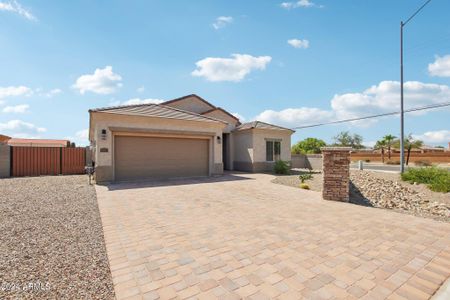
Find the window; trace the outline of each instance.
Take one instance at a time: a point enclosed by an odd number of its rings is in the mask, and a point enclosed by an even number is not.
[[[280,160],[281,156],[281,142],[279,141],[266,141],[266,161],[275,161]]]

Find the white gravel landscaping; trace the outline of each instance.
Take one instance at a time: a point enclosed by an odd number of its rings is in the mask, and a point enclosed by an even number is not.
[[[88,185],[87,176],[62,176],[0,179],[0,299],[114,299],[114,290],[104,242],[102,226],[94,187]]]

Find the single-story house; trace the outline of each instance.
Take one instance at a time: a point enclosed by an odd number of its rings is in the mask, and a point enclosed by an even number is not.
[[[158,104],[141,104],[101,108],[89,110],[90,118],[89,138],[96,168],[96,182],[139,180],[137,179],[206,176],[222,174],[224,170],[234,170],[256,172],[272,170],[275,160],[291,161],[291,137],[293,130],[258,121],[242,124],[238,118],[221,108],[213,105],[199,96],[193,94]]]
[[[9,138],[11,139],[7,140],[7,144],[11,146],[17,146],[38,147],[68,147],[70,146],[70,142],[69,140],[47,139],[36,139],[14,138]]]

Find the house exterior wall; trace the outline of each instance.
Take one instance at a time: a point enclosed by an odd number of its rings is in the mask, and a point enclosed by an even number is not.
[[[11,147],[3,143],[0,143],[0,178],[3,178],[10,177],[10,171]]]
[[[92,112],[90,128],[91,134],[91,142],[95,142],[93,156],[96,166],[96,178],[97,182],[114,181],[114,150],[114,134],[120,134],[127,133],[131,135],[141,135],[176,136],[208,136],[210,143],[210,174],[219,174],[223,173],[222,155],[222,145],[217,143],[217,136],[222,136],[222,131],[226,124],[209,122],[195,121],[149,117],[123,115],[110,113]],[[101,133],[102,129],[106,129],[106,139],[102,138]]]
[[[289,162],[291,161],[291,136],[292,132],[285,130],[282,131],[274,130],[252,129],[253,133],[253,138],[254,152],[253,160],[254,172],[272,171],[273,169],[274,162],[266,162],[266,140],[281,141],[281,151],[280,155],[281,160]]]
[[[244,131],[236,131],[232,133],[233,147],[233,169],[235,170],[253,172],[253,134],[249,129]]]
[[[273,170],[273,166],[274,162],[266,162],[266,140],[281,141],[281,160],[291,162],[291,136],[292,132],[288,131],[269,130],[259,129],[251,129],[247,130],[237,131],[233,132],[234,152],[234,169],[236,170],[252,172],[261,172]]]
[[[224,133],[228,133],[232,131],[236,126],[236,125],[240,122],[235,119],[231,117],[227,114],[220,110],[216,110],[209,112],[202,115],[222,120],[228,123],[227,127],[224,129]]]
[[[213,107],[202,101],[194,96],[191,96],[178,101],[175,101],[171,103],[164,104],[164,105],[172,107],[179,109],[196,113],[200,114],[207,111],[215,107]]]

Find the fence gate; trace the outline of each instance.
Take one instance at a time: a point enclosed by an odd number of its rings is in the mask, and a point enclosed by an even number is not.
[[[84,148],[43,147],[31,147],[13,146],[11,149],[11,176],[17,177],[24,176],[57,175],[62,174],[66,175],[75,174],[83,174],[86,160],[86,149]]]

